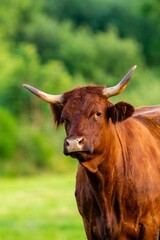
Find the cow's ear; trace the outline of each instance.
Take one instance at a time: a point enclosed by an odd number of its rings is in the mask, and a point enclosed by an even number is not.
[[[135,109],[133,106],[125,102],[120,102],[118,103],[114,105],[113,105],[107,109],[107,117],[108,119],[111,118],[113,123],[119,122],[124,120],[130,117],[134,113]]]
[[[57,127],[62,123],[62,119],[61,118],[63,107],[64,107],[63,104],[55,103],[54,104],[50,104],[51,110],[53,114],[54,118],[54,122],[56,123]]]

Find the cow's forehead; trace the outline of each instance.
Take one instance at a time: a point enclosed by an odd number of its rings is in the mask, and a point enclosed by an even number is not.
[[[79,87],[65,93],[64,94],[64,101],[67,102],[68,100],[71,101],[74,99],[80,100],[78,101],[83,101],[84,98],[89,98],[87,99],[91,98],[94,99],[98,96],[102,98],[104,98],[103,93],[102,94],[104,87],[105,86],[88,86],[84,87]]]
[[[95,111],[99,108],[104,106],[105,103],[106,105],[107,99],[103,96],[102,92],[104,88],[103,86],[98,87],[96,86],[86,86],[88,87],[84,87],[73,89],[72,91],[65,93],[64,97],[65,99],[65,109],[63,110],[70,111],[74,111],[72,112],[79,110],[85,112],[91,111],[91,110]]]

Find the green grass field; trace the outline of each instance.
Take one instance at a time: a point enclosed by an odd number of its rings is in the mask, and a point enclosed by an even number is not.
[[[52,176],[11,179],[0,179],[0,239],[7,240],[77,240],[86,239],[81,218],[78,212],[74,195],[75,183],[75,176],[68,176],[64,175],[56,176]]]

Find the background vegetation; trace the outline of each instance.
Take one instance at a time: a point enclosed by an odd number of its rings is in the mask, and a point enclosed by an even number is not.
[[[22,83],[27,83],[50,93],[61,93],[78,85],[84,85],[90,83],[112,85],[118,82],[134,64],[138,64],[138,69],[124,94],[112,100],[114,101],[123,100],[130,102],[136,106],[159,103],[160,71],[159,67],[160,59],[160,20],[159,16],[160,2],[156,0],[134,0],[129,1],[115,0],[88,0],[84,1],[78,0],[41,0],[37,1],[31,0],[0,0],[0,176],[22,176],[31,175],[43,172],[72,172],[76,164],[76,160],[65,158],[62,153],[64,133],[63,129],[56,130],[52,122],[52,118],[49,107],[22,88]]]

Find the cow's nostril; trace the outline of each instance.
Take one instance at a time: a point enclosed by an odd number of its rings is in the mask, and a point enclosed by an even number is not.
[[[77,138],[77,143],[80,144],[84,143],[83,142],[83,138],[82,137],[78,139]]]
[[[70,145],[69,140],[66,139],[66,146],[68,147]]]

